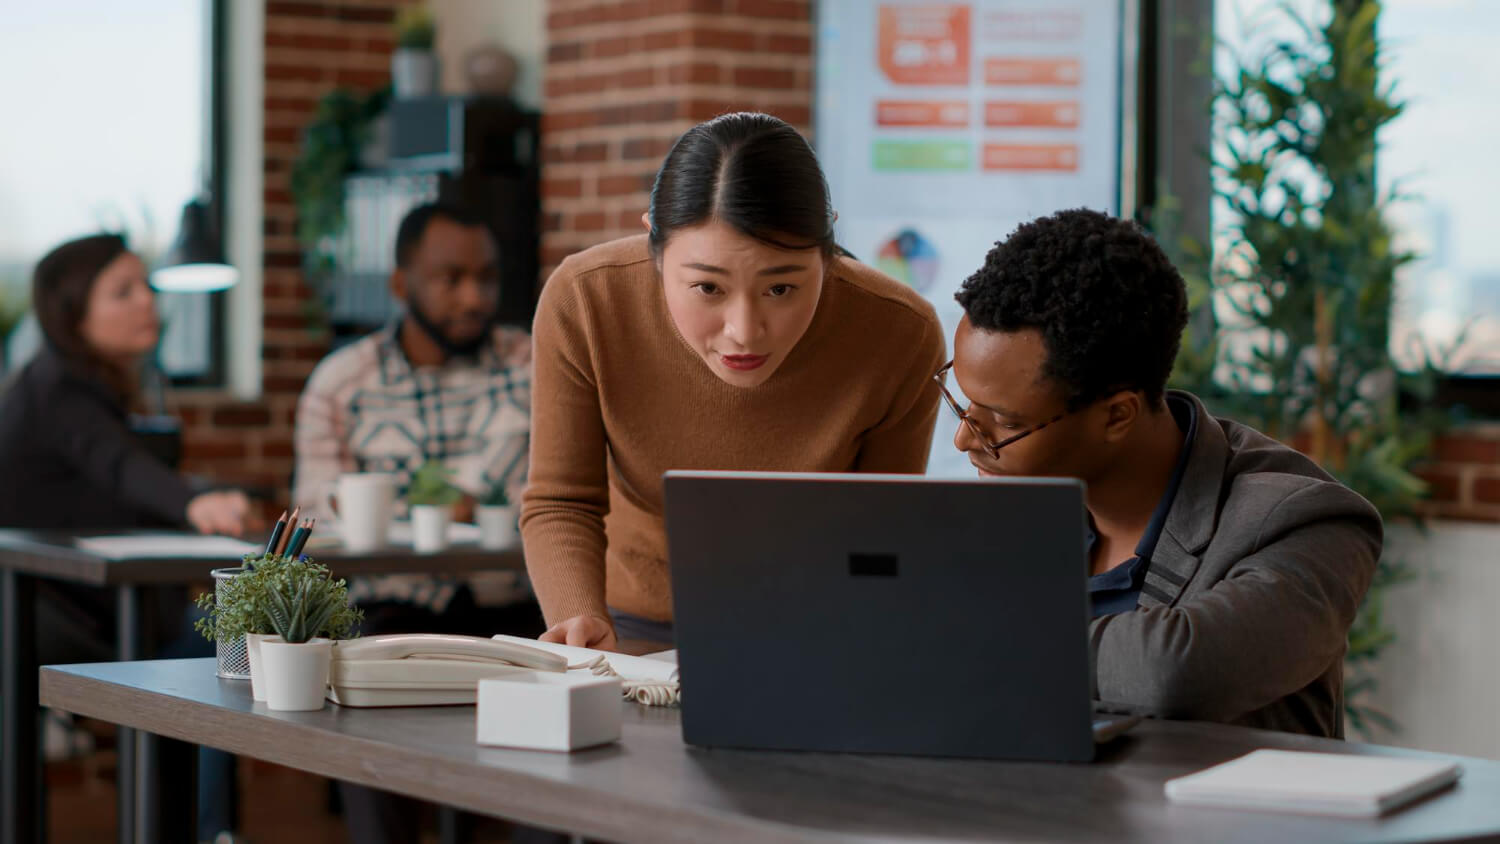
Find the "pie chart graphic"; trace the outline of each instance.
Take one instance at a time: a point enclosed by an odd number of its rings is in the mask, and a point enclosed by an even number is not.
[[[936,279],[938,267],[937,253],[931,242],[911,228],[905,228],[886,241],[878,251],[876,264],[878,269],[924,294],[931,289]]]

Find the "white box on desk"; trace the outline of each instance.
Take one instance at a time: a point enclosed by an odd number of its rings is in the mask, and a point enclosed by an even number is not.
[[[570,751],[617,741],[621,734],[622,688],[620,678],[598,676],[585,672],[560,673],[532,671],[479,680],[476,722],[478,744],[527,749]]]

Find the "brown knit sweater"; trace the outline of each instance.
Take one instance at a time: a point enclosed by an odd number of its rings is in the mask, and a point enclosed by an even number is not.
[[[664,526],[661,475],[671,469],[919,473],[925,468],[940,397],[931,376],[942,365],[946,346],[934,309],[913,290],[860,263],[840,257],[833,262],[809,330],[767,382],[748,390],[721,381],[681,337],[672,321],[644,235],[602,244],[566,259],[545,285],[535,321],[532,436],[529,485],[524,493],[521,525],[528,568],[549,625],[582,613],[607,617],[606,607],[664,622],[673,618]]]

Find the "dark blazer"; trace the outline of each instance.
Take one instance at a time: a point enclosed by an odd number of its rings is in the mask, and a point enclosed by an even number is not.
[[[127,411],[105,385],[68,365],[54,350],[46,347],[12,379],[0,402],[0,526],[39,529],[119,528],[187,525],[186,507],[193,494],[187,481],[150,453],[130,429]]]
[[[1244,425],[1210,416],[1198,398],[1182,393],[1197,405],[1199,422],[1186,469],[1146,575],[1137,610],[1092,620],[1089,632],[1095,661],[1096,698],[1161,717],[1215,721],[1322,736],[1342,737],[1343,669],[1347,633],[1373,576],[1382,545],[1382,520],[1372,504],[1339,483],[1307,457]]]

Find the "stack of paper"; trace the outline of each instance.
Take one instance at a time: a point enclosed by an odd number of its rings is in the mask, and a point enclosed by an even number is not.
[[[501,634],[492,636],[493,639],[544,650],[564,656],[574,666],[587,663],[600,656],[605,657],[613,669],[626,681],[643,681],[661,683],[678,683],[678,668],[675,658],[668,660],[662,658],[666,653],[639,657],[613,652],[546,642]]]
[[[78,538],[73,541],[78,548],[114,560],[145,558],[202,558],[221,559],[229,563],[237,563],[244,554],[258,553],[261,549],[249,543],[226,537],[162,533]]]
[[[1165,785],[1166,797],[1175,803],[1230,808],[1277,810],[1352,817],[1374,817],[1455,782],[1462,772],[1458,764],[1438,759],[1261,750],[1192,775],[1170,780]]]

